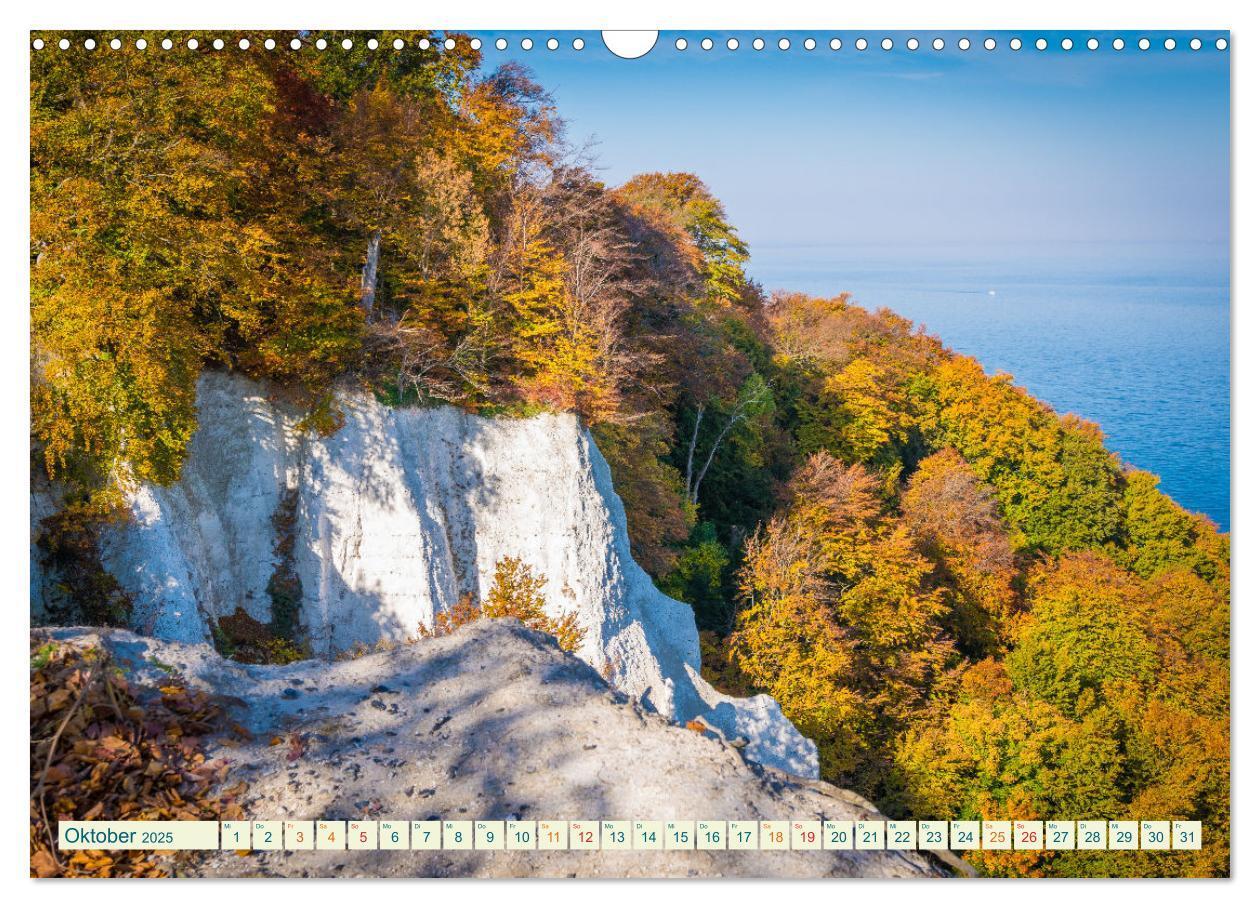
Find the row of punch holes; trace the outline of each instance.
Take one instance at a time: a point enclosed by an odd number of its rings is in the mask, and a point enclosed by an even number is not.
[[[332,41],[322,38],[293,38],[287,43],[291,51],[311,47],[321,51],[335,46],[349,51],[356,45],[351,37]],[[694,42],[680,35],[673,43],[676,50],[685,51],[695,46],[704,51],[712,50],[719,44],[708,36]],[[561,41],[553,36],[537,44],[532,37],[523,37],[516,42],[520,50],[529,51],[540,45],[553,52],[561,47]],[[91,51],[103,46],[120,51],[124,47],[122,39],[113,38],[101,43],[89,36],[81,41],[81,48]],[[203,45],[195,36],[178,42],[168,37],[157,42],[161,49],[170,50],[181,44],[193,51]],[[407,46],[401,38],[383,43],[373,37],[363,42],[371,51],[386,46],[400,51]],[[919,38],[910,36],[902,42],[903,49],[914,52],[925,46]],[[996,38],[986,37],[978,44],[986,51],[998,50],[1000,43]],[[885,37],[877,43],[884,52],[894,50],[899,45],[892,37]],[[859,37],[851,44],[856,51],[866,51],[873,45],[866,37]],[[816,38],[808,37],[799,42],[802,49],[811,52],[820,46]],[[830,51],[841,51],[845,46],[842,38],[834,37],[825,42]],[[1072,38],[1064,37],[1056,44],[1062,51],[1070,51],[1078,47]],[[1136,39],[1136,47],[1143,52],[1157,44],[1146,36]],[[943,51],[947,45],[945,38],[937,37],[927,43],[933,51]],[[222,38],[213,38],[206,46],[215,50],[224,50],[230,43]],[[969,51],[974,45],[968,36],[957,38],[956,45],[960,51]],[[1082,42],[1086,49],[1095,51],[1104,45],[1097,37],[1091,37]],[[764,38],[756,37],[747,42],[754,51],[764,50],[768,45]],[[1012,37],[1004,43],[1014,52],[1026,46],[1020,37]],[[742,46],[740,38],[730,37],[723,43],[728,51],[737,51]],[[576,37],[567,42],[574,51],[583,51],[587,45],[584,38]],[[1114,51],[1123,51],[1128,45],[1124,38],[1114,37],[1109,44]],[[794,47],[791,39],[782,36],[774,44],[783,52]],[[1047,51],[1052,43],[1042,36],[1031,43],[1039,51]],[[493,41],[494,49],[507,51],[513,42],[501,37]],[[1193,51],[1201,50],[1206,44],[1201,38],[1194,37],[1185,43]],[[75,45],[64,36],[51,45],[67,51]],[[1161,42],[1166,51],[1177,50],[1178,42],[1172,36]],[[276,39],[268,38],[260,42],[264,49],[273,50],[280,46]],[[481,50],[485,43],[480,37],[473,37],[468,40],[472,50]],[[33,50],[41,50],[50,45],[39,37],[32,40]],[[252,47],[250,39],[242,38],[234,43],[242,51]],[[1223,36],[1212,43],[1219,50],[1226,50],[1229,42]],[[439,42],[448,50],[456,48],[456,38],[447,38]],[[146,50],[150,44],[143,37],[134,41],[135,49]],[[434,43],[427,38],[417,41],[418,48],[427,49]]]

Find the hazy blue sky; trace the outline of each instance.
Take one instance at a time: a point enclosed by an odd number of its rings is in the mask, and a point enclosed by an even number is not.
[[[911,244],[944,245],[992,252],[1006,246],[1118,243],[1155,249],[1223,251],[1228,236],[1229,54],[1211,45],[1220,33],[1203,31],[1204,49],[1189,50],[1190,33],[1173,33],[1179,48],[1164,50],[1165,32],[1151,33],[1151,50],[1138,50],[1139,33],[1096,33],[1103,46],[1089,52],[1080,33],[1022,33],[1023,50],[1009,50],[1010,32],[970,32],[971,50],[958,50],[958,33],[944,33],[946,49],[931,50],[932,32],[917,33],[919,50],[905,50],[906,33],[893,33],[898,45],[890,52],[877,47],[882,33],[865,33],[872,46],[856,51],[858,33],[817,32],[818,48],[805,52],[802,33],[737,33],[742,48],[726,50],[727,33],[663,33],[653,52],[634,62],[615,58],[591,32],[581,53],[569,49],[570,34],[555,52],[543,48],[547,33],[534,34],[535,49],[522,53],[516,33],[507,52],[485,46],[487,65],[514,57],[529,66],[553,94],[575,144],[594,137],[603,177],[613,185],[642,170],[688,170],[699,174],[718,195],[757,257],[785,247]],[[1037,51],[1032,42],[1043,34],[1051,40],[1049,50]],[[712,51],[700,50],[699,40],[709,34],[716,40]],[[756,34],[768,39],[759,53],[748,46]],[[1115,34],[1125,37],[1125,51],[1110,49]],[[1071,34],[1076,49],[1063,51],[1058,41]],[[676,51],[674,38],[686,35],[690,49]],[[989,34],[999,41],[994,52],[981,47]],[[774,46],[783,35],[793,42],[788,52]],[[832,35],[844,41],[839,52],[827,48]]]

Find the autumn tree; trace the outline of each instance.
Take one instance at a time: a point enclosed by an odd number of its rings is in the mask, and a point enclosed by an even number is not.
[[[706,298],[727,305],[737,303],[741,298],[745,278],[743,267],[748,259],[748,249],[731,224],[721,203],[697,176],[687,173],[651,173],[634,177],[617,190],[617,197],[643,218],[652,221],[661,221],[689,237],[695,258],[700,266]]]
[[[306,224],[293,217],[290,180],[298,147],[291,124],[275,114],[283,102],[280,75],[255,56],[238,59],[204,49],[175,55],[75,52],[35,55],[32,64],[32,425],[50,471],[96,484],[125,476],[166,482],[175,477],[195,423],[193,395],[201,364],[218,361],[308,384],[323,380],[350,364],[358,343],[357,321],[340,310],[344,285]]]
[[[572,653],[580,647],[586,635],[573,611],[555,619],[548,615],[543,590],[546,584],[546,577],[535,574],[532,568],[520,559],[508,556],[497,560],[490,588],[483,600],[478,601],[473,595],[464,595],[447,609],[435,615],[432,627],[420,626],[420,637],[435,637],[446,636],[464,625],[483,619],[515,619],[532,629],[554,636],[561,649]]]
[[[915,721],[897,749],[893,800],[899,813],[914,817],[1055,819],[1061,817],[1105,817],[1127,815],[1121,800],[1125,770],[1124,754],[1114,736],[1114,724],[1104,715],[1081,721],[1065,715],[1054,706],[1017,687],[1000,662],[986,658],[963,674],[958,694],[944,715]],[[970,851],[966,856],[989,873],[1032,876],[1053,852],[1044,852],[1022,862],[1018,853],[998,855]]]
[[[1157,477],[1145,471],[1133,469],[1124,473],[1122,501],[1124,517],[1124,533],[1114,549],[1117,562],[1145,578],[1169,569],[1185,566],[1211,583],[1219,590],[1228,591],[1230,578],[1230,553],[1228,537],[1219,533],[1207,518],[1187,512],[1159,490]]]
[[[872,706],[858,687],[861,678],[857,660],[857,642],[837,618],[832,603],[834,594],[820,550],[801,525],[777,517],[749,540],[740,579],[746,607],[739,614],[730,645],[732,662],[754,687],[771,693],[794,724],[818,744],[823,776],[832,780],[854,771],[867,751],[867,743],[860,734],[873,724]]]
[[[1013,628],[1018,564],[991,490],[980,482],[969,465],[953,449],[945,449],[922,460],[901,497],[902,520],[926,556],[936,564],[933,581],[942,590],[949,607],[948,628],[963,650],[973,657],[998,654]]]
[[[750,540],[740,578],[748,607],[738,615],[731,646],[735,663],[751,682],[779,697],[788,717],[818,729],[824,776],[848,782],[859,779],[869,792],[882,787],[884,770],[877,754],[906,722],[922,709],[936,677],[945,667],[952,648],[938,625],[945,608],[939,593],[927,585],[931,565],[917,552],[907,531],[882,514],[877,478],[858,465],[846,466],[826,453],[815,454],[793,478],[788,512]],[[829,659],[830,670],[821,673],[809,667],[814,659]],[[807,621],[818,630],[805,636],[799,629]],[[781,654],[771,663],[764,658],[767,651]]]
[[[917,718],[897,749],[896,772],[901,801],[912,814],[971,817],[1153,816],[1201,819],[1219,831],[1210,848],[1196,853],[1145,855],[1135,860],[1119,853],[1044,852],[1029,864],[1008,856],[972,855],[989,872],[1076,875],[1209,875],[1223,873],[1228,865],[1228,671],[1221,644],[1228,625],[1221,617],[1221,603],[1209,584],[1186,569],[1149,582],[1125,571],[1098,553],[1079,553],[1043,563],[1030,578],[1030,611],[1003,663],[985,659],[966,671],[957,694],[940,697],[935,710]]]
[[[686,542],[695,519],[695,509],[688,506],[681,478],[676,468],[666,459],[670,449],[672,425],[660,414],[651,413],[633,423],[604,423],[594,427],[594,435],[612,473],[618,495],[625,509],[632,553],[638,563],[654,577],[665,578],[676,565],[682,544]]]
[[[1012,384],[1009,376],[987,377],[974,359],[957,356],[942,363],[932,375],[934,410],[927,429],[933,447],[953,446],[976,470],[979,477],[994,488],[1005,518],[1015,533],[1016,549],[1034,549],[1055,553],[1069,549],[1101,547],[1117,538],[1122,523],[1120,470],[1116,457],[1104,448],[1099,428],[1073,417],[1062,417]]]
[[[783,405],[798,443],[804,454],[822,450],[848,462],[862,462],[881,474],[886,495],[892,497],[904,473],[926,452],[924,432],[931,409],[931,370],[940,357],[939,343],[913,331],[909,322],[883,309],[873,314],[854,305],[846,295],[823,301],[800,294],[777,294],[769,300],[768,315],[783,387],[789,390]]]
[[[495,279],[508,308],[521,389],[527,399],[560,409],[576,411],[592,423],[633,420],[641,416],[622,396],[631,374],[632,358],[622,322],[633,292],[630,245],[606,189],[581,166],[568,165],[556,169],[544,184],[519,188],[514,198]]]
[[[515,618],[528,626],[548,633],[556,637],[562,649],[574,652],[580,645],[586,633],[579,624],[575,613],[569,613],[559,619],[550,618],[545,611],[545,600],[542,593],[547,578],[535,574],[529,566],[518,558],[506,557],[496,562],[492,584],[482,604],[482,616],[488,618]]]
[[[331,135],[328,198],[343,225],[365,240],[358,301],[370,321],[375,315],[382,247],[385,243],[401,259],[402,271],[410,264],[421,280],[430,275],[437,239],[451,239],[454,258],[476,261],[478,240],[484,246],[485,218],[474,206],[467,205],[467,189],[437,151],[431,123],[441,113],[432,99],[402,97],[385,84],[365,88],[348,99]]]

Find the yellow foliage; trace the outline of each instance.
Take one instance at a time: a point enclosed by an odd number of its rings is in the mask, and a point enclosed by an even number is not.
[[[945,608],[939,593],[926,585],[930,564],[918,554],[908,533],[880,512],[877,480],[860,466],[844,466],[826,453],[815,454],[790,484],[793,500],[786,516],[775,518],[749,541],[739,581],[747,606],[738,616],[731,642],[732,661],[754,686],[774,694],[788,716],[818,743],[824,776],[843,781],[862,780],[869,792],[884,782],[877,751],[923,705],[951,650],[937,623]]]
[[[443,636],[466,624],[484,618],[491,619],[512,618],[520,621],[528,627],[554,636],[562,649],[571,653],[579,648],[585,636],[585,631],[579,624],[576,613],[568,613],[559,619],[548,616],[544,610],[545,600],[541,592],[546,583],[545,577],[535,575],[527,564],[517,558],[507,557],[496,562],[494,581],[484,601],[477,603],[469,596],[461,597],[449,610],[436,614],[433,630],[421,628],[420,633],[423,637]]]

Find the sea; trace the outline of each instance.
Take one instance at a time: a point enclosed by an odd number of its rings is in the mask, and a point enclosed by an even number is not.
[[[1227,250],[1218,246],[1142,247],[1071,247],[1052,250],[834,246],[753,246],[749,272],[766,290],[787,289],[829,296],[845,291],[866,308],[887,307],[937,335],[951,349],[977,358],[988,372],[1009,372],[1017,384],[1062,413],[1074,413],[1100,425],[1109,447],[1126,462],[1159,475],[1163,491],[1189,510],[1205,514],[1227,532],[1230,525],[1230,276]]]

